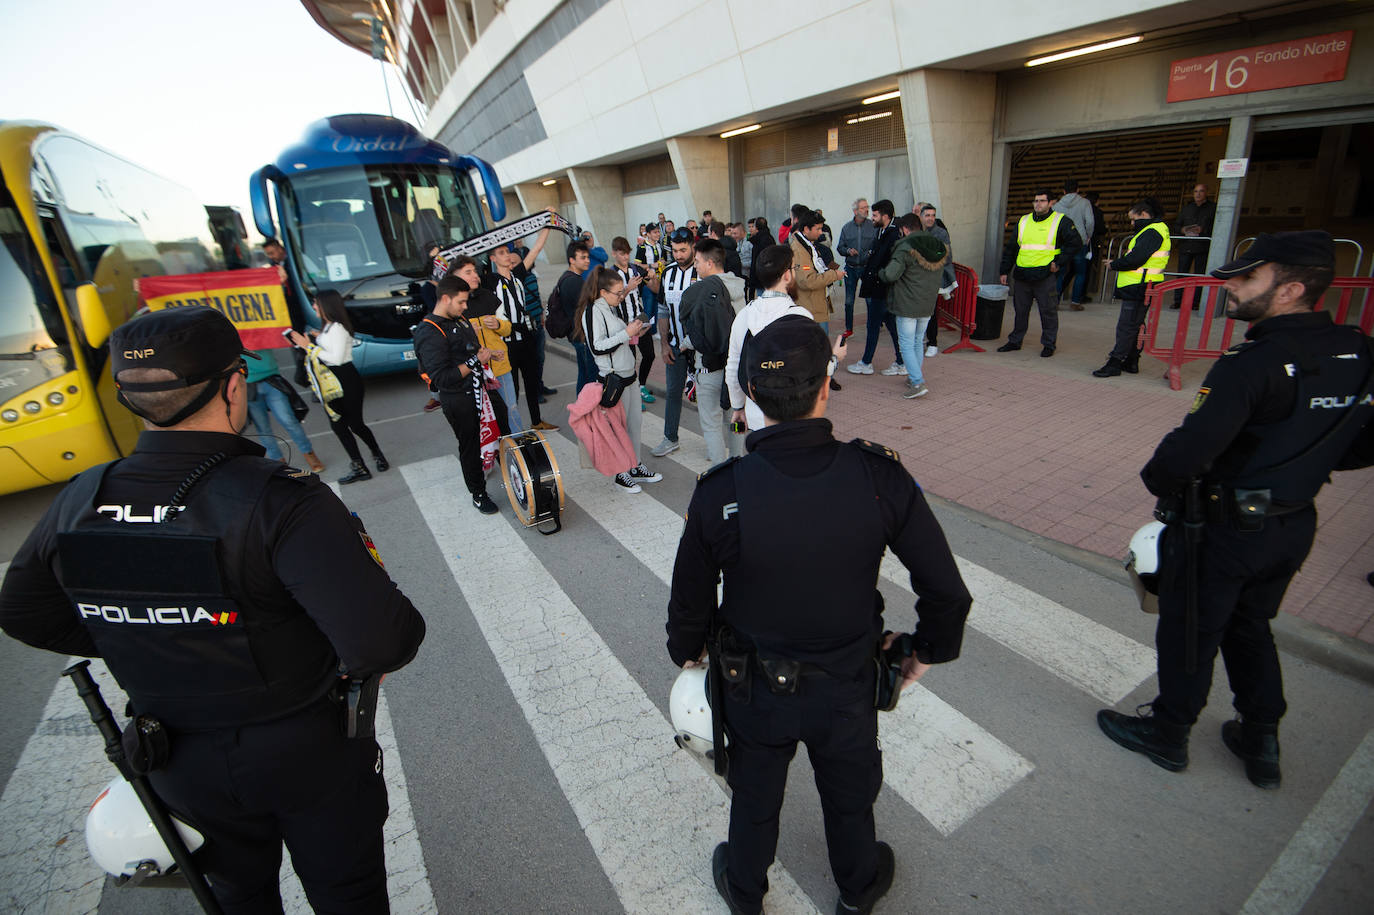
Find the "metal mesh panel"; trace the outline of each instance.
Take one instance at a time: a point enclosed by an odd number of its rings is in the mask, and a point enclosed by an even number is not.
[[[895,101],[848,111],[834,111],[768,131],[761,131],[743,136],[745,173],[751,173],[786,167],[796,167],[824,164],[829,161],[883,153],[895,150],[905,151],[906,141],[900,103]]]

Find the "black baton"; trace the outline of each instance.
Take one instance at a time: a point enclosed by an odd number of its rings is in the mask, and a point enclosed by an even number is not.
[[[1184,504],[1185,586],[1185,671],[1189,674],[1195,673],[1197,668],[1198,617],[1199,613],[1198,579],[1200,572],[1200,554],[1204,526],[1200,478],[1191,478],[1186,486]]]
[[[222,915],[222,911],[207,882],[192,860],[192,856],[146,776],[137,775],[130,766],[123,749],[120,730],[101,693],[100,688],[88,671],[90,660],[83,660],[62,671],[62,675],[72,679],[105,743],[106,756],[132,786],[157,832],[167,847],[200,906],[207,915]]]

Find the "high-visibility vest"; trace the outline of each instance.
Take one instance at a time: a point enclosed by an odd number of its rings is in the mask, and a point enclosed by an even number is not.
[[[1169,228],[1163,222],[1152,222],[1133,236],[1126,250],[1126,254],[1130,253],[1144,233],[1153,230],[1159,234],[1161,241],[1160,248],[1148,258],[1143,267],[1134,270],[1117,272],[1116,287],[1121,288],[1135,285],[1145,282],[1158,282],[1164,280],[1164,271],[1170,256],[1171,242]]]
[[[1035,220],[1033,214],[1026,214],[1019,221],[1017,239],[1019,248],[1016,260],[1017,267],[1044,267],[1049,265],[1061,251],[1056,245],[1058,229],[1064,215],[1053,211],[1048,218],[1040,221]]]

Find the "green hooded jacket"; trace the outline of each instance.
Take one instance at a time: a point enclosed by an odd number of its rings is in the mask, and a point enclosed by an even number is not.
[[[889,285],[888,310],[898,317],[917,318],[929,317],[934,314],[942,277],[942,269],[949,259],[948,249],[941,241],[924,230],[911,233],[898,241],[887,264],[880,272],[880,279]]]

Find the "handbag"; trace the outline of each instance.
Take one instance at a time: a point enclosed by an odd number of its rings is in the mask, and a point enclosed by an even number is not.
[[[298,422],[303,422],[309,412],[309,406],[290,383],[285,380],[280,374],[265,377],[260,383],[265,383],[282,392],[287,398],[294,416]]]
[[[603,386],[603,392],[599,402],[601,407],[608,408],[614,407],[619,403],[623,393],[630,383],[630,379],[613,372],[600,379]]]

